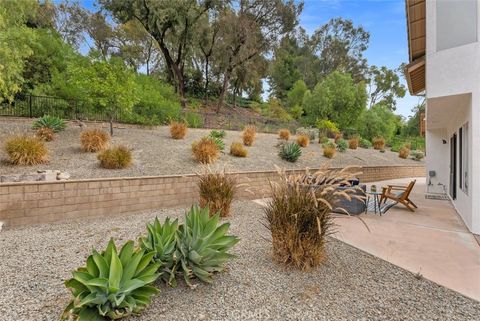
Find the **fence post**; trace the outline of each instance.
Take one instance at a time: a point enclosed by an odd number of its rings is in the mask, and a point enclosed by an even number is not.
[[[29,117],[31,118],[33,117],[32,108],[32,96],[30,93],[29,98]]]

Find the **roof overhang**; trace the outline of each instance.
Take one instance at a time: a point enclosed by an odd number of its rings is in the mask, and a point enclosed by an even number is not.
[[[409,56],[409,64],[406,66],[405,71],[409,90],[412,95],[417,95],[422,94],[425,90],[425,64],[426,42],[426,0],[405,0],[406,6],[407,27]]]

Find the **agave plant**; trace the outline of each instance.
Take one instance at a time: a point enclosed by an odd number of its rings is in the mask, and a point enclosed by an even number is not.
[[[51,128],[54,132],[58,132],[65,129],[66,127],[65,121],[60,118],[56,117],[57,116],[44,115],[44,116],[34,121],[32,125],[32,129],[47,128]]]
[[[201,208],[195,204],[186,215],[185,222],[178,229],[176,238],[177,246],[174,257],[179,265],[178,269],[182,271],[187,284],[191,286],[190,279],[196,277],[205,282],[210,283],[213,272],[224,271],[224,263],[235,256],[231,254],[227,253],[239,240],[236,236],[225,235],[231,224],[227,223],[217,226],[220,217],[218,213],[210,218],[208,207]]]
[[[172,221],[168,218],[167,218],[162,226],[157,217],[153,224],[147,224],[147,236],[141,237],[139,241],[141,248],[150,253],[154,253],[152,260],[160,264],[160,269],[162,272],[162,278],[171,286],[176,286],[176,281],[175,277],[176,265],[174,259],[174,254],[176,246],[176,235],[178,228],[178,220]]]
[[[210,134],[209,135],[209,136],[217,138],[224,138],[226,136],[226,132],[223,130],[211,130]]]
[[[145,254],[144,250],[134,249],[133,241],[126,242],[118,254],[115,244],[111,238],[105,251],[101,254],[94,250],[92,255],[87,258],[86,266],[78,269],[72,273],[73,277],[64,283],[70,289],[74,297],[66,308],[62,318],[67,319],[72,318],[77,321],[118,319],[134,313],[138,313],[149,304],[153,295],[160,291],[151,285],[159,276],[158,271],[160,263],[152,263],[153,252]]]
[[[284,144],[281,148],[279,152],[279,156],[283,159],[290,162],[294,162],[298,160],[302,153],[300,146],[296,143],[295,142],[291,142],[291,143]]]
[[[220,151],[223,151],[225,147],[225,144],[221,137],[212,136],[212,134],[211,134],[207,137],[215,143]]]

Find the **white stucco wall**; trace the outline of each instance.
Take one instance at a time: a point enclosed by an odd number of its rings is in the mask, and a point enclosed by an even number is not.
[[[437,18],[436,1],[426,1],[426,23],[427,39],[426,64],[427,130],[426,134],[427,148],[427,170],[431,168],[437,171],[438,179],[445,183],[448,192],[449,182],[449,167],[450,159],[449,140],[452,134],[457,131],[462,124],[469,121],[469,144],[468,148],[470,156],[469,163],[469,192],[467,196],[458,186],[458,178],[461,173],[457,173],[457,198],[453,203],[459,213],[468,227],[473,233],[480,234],[480,79],[480,44],[477,38],[476,42],[437,51]],[[455,99],[450,98],[443,101],[448,101],[448,109],[442,104],[442,97],[448,97],[454,95],[469,96],[469,101],[466,107],[464,99],[459,99],[457,104]],[[429,115],[435,114],[441,120],[429,129]],[[477,13],[476,34],[480,36],[480,24],[477,19],[480,15],[480,5],[476,5]],[[441,0],[454,2],[456,6],[461,6],[464,1],[448,0]],[[440,146],[441,139],[445,139],[448,143]],[[439,113],[444,113],[445,118],[439,117]]]

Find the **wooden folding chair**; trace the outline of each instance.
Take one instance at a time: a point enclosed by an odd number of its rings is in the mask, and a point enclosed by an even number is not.
[[[380,205],[388,199],[390,199],[407,207],[410,211],[415,212],[414,208],[418,207],[408,198],[417,180],[412,180],[407,186],[395,185],[388,185],[382,188],[382,194],[380,200]]]

